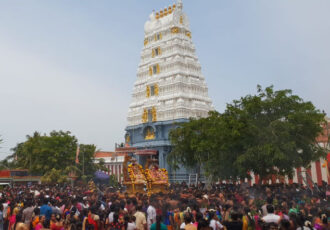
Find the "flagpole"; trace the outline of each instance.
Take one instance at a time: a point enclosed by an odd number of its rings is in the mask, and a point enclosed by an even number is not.
[[[83,153],[83,176],[84,174],[84,151]]]

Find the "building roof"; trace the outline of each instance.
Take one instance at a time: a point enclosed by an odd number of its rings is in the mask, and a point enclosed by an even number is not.
[[[120,156],[124,156],[126,155],[125,153],[111,152],[99,151],[94,153],[94,158],[111,158]]]
[[[114,154],[116,153],[112,152],[99,151],[94,153],[94,158],[99,158],[110,157],[114,157]]]

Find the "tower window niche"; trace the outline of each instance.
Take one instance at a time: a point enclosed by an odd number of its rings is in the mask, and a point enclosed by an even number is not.
[[[155,41],[161,40],[162,38],[162,34],[161,33],[157,33],[156,35],[155,33]]]
[[[153,74],[156,74],[157,72],[157,65],[155,65],[151,68],[153,68]]]
[[[153,119],[151,118],[153,118],[152,109],[148,109],[148,122],[152,122]]]
[[[155,132],[153,128],[149,126],[147,127],[146,128],[144,132],[144,139],[147,140],[151,140],[155,139]]]
[[[154,96],[155,94],[155,87],[156,86],[152,85],[150,87],[150,92],[151,96]]]
[[[160,68],[159,64],[157,64],[155,65],[149,66],[149,76],[151,76],[155,74],[159,74],[160,72]]]
[[[153,57],[161,55],[161,48],[159,47],[152,49],[152,57]]]

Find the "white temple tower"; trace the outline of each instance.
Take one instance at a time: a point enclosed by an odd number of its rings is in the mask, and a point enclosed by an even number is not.
[[[159,11],[151,13],[150,18],[145,24],[144,29],[145,33],[144,44],[141,55],[141,60],[137,72],[137,78],[133,88],[132,101],[129,107],[128,116],[128,125],[126,129],[126,143],[134,147],[141,149],[155,150],[154,153],[159,159],[160,167],[167,167],[166,156],[171,150],[168,135],[170,129],[177,127],[180,123],[189,121],[189,118],[193,118],[206,117],[212,108],[212,102],[208,95],[208,89],[201,71],[201,66],[196,55],[195,47],[192,41],[192,34],[189,27],[189,19],[183,11],[183,5],[181,0],[178,0],[177,3]],[[143,164],[143,150],[138,158]]]

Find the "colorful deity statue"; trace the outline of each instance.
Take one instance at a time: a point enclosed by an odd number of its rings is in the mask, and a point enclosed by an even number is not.
[[[124,183],[127,187],[127,191],[130,193],[140,192],[144,192],[145,185],[147,184],[147,181],[145,177],[144,170],[141,165],[136,162],[136,159],[126,156],[125,155],[124,168]]]
[[[168,188],[169,183],[168,182],[168,174],[166,169],[160,169],[157,163],[157,160],[151,159],[149,159],[146,165],[145,174],[145,176],[148,182],[148,191],[149,193],[166,192]]]

